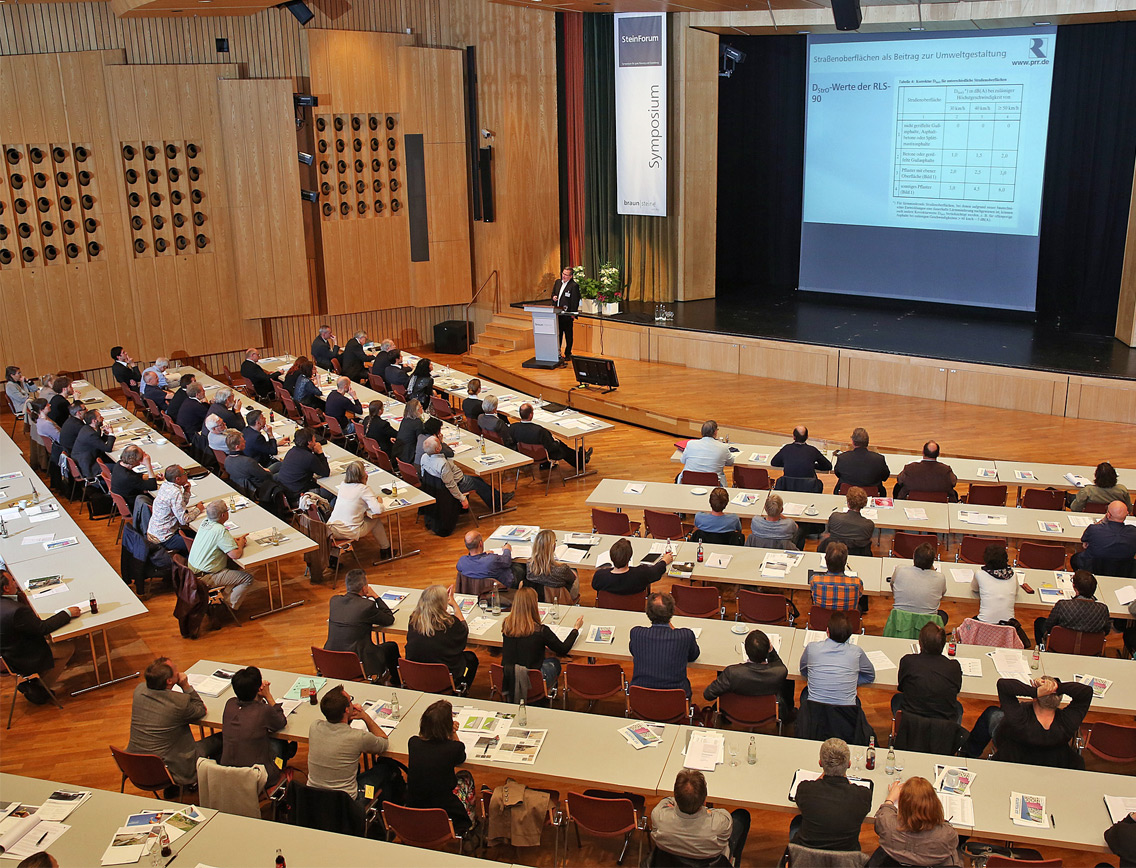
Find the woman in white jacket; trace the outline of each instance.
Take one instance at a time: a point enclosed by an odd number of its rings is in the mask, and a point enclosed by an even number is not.
[[[346,467],[345,480],[339,487],[336,501],[327,525],[329,530],[337,539],[358,540],[369,534],[373,537],[380,547],[380,558],[385,559],[390,558],[392,554],[388,535],[381,519],[382,503],[367,486],[368,476],[362,461],[354,461]]]

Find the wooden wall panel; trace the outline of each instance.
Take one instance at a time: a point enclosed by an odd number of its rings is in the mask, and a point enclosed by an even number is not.
[[[1131,381],[1114,380],[1090,377],[1069,377],[1069,400],[1065,415],[1075,418],[1114,422],[1131,423],[1136,417],[1136,384]]]
[[[832,348],[780,343],[769,341],[741,341],[738,373],[745,375],[790,380],[821,385],[837,385],[839,352]]]
[[[841,361],[839,385],[846,388],[900,395],[923,397],[946,400],[948,372],[945,366],[937,362],[890,355],[841,351]]]
[[[700,369],[739,373],[739,345],[736,338],[706,334],[677,333],[669,330],[651,330],[651,360],[671,364]]]
[[[952,364],[948,368],[947,401],[1049,414],[1056,408],[1058,415],[1063,414],[1066,401],[1068,375],[987,366]]]

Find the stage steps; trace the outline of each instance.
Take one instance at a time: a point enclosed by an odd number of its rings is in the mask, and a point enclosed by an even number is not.
[[[479,359],[486,359],[502,353],[533,347],[533,337],[530,317],[522,311],[517,312],[512,308],[508,308],[503,311],[496,313],[477,338],[464,358],[473,364]]]

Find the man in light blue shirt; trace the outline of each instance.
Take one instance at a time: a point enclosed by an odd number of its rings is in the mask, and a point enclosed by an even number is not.
[[[828,627],[828,638],[819,642],[812,642],[806,645],[800,660],[800,672],[807,680],[808,699],[823,704],[842,706],[856,705],[858,685],[872,683],[875,679],[875,670],[865,651],[858,646],[847,642],[852,632],[847,617],[843,612],[835,612],[830,619]]]
[[[718,427],[716,421],[708,420],[702,424],[700,439],[689,441],[682,453],[682,460],[685,470],[700,472],[712,472],[717,474],[721,486],[725,487],[727,483],[723,467],[733,465],[734,459],[728,445],[717,440]]]
[[[166,373],[169,367],[169,360],[163,357],[156,360],[154,364],[143,371],[143,377],[147,373],[152,372],[156,374],[158,378],[158,385],[163,389],[167,388],[168,384]]]

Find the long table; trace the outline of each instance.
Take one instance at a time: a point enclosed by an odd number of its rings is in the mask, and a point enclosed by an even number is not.
[[[23,458],[18,446],[5,432],[0,432],[0,466],[5,474],[21,474],[0,481],[6,488],[0,490],[0,508],[6,510],[5,526],[8,536],[0,540],[0,553],[13,575],[25,590],[30,579],[59,574],[64,580],[64,591],[36,597],[29,594],[29,603],[41,618],[47,618],[64,608],[86,605],[93,594],[99,611],[94,615],[88,609],[51,635],[53,641],[87,638],[91,652],[95,684],[71,693],[75,695],[139,676],[139,672],[115,677],[107,630],[148,613],[146,607],[86,536],[61,502],[56,499]],[[43,543],[24,544],[28,537],[53,534],[55,541],[74,537],[76,544],[48,551]],[[102,678],[96,638],[100,636],[108,674]],[[27,513],[38,508],[40,515],[55,515],[52,519],[36,521]],[[27,508],[20,510],[20,501],[26,501]],[[11,509],[19,511],[16,517],[11,516]]]

